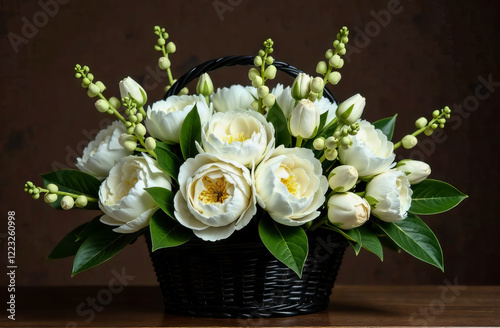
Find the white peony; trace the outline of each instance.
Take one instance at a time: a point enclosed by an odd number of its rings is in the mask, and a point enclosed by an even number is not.
[[[175,216],[181,224],[193,230],[194,234],[204,240],[215,241],[227,238],[236,230],[240,230],[248,224],[257,211],[255,195],[250,170],[238,163],[220,159],[210,154],[199,154],[195,157],[188,159],[180,168],[178,177],[179,189],[174,198]]]
[[[411,197],[413,192],[407,177],[403,171],[393,170],[376,176],[366,185],[366,198],[370,197],[376,200],[377,202],[372,208],[372,213],[381,220],[388,222],[397,222],[407,218],[407,212],[410,208],[412,199]]]
[[[166,99],[155,102],[152,107],[148,107],[147,114],[147,118],[145,124],[148,131],[153,137],[170,144],[180,142],[180,133],[182,125],[187,115],[193,108],[196,105],[202,125],[208,121],[213,111],[208,106],[205,97],[198,95],[183,95],[181,96],[171,96]]]
[[[328,199],[328,217],[329,221],[344,230],[352,229],[362,225],[369,219],[370,213],[370,205],[366,200],[355,194],[350,192],[335,194]]]
[[[150,217],[158,208],[154,199],[143,188],[160,187],[171,190],[171,185],[170,180],[160,169],[157,162],[147,156],[129,156],[123,158],[110,170],[109,175],[102,183],[99,190],[99,206],[105,214],[100,219],[102,223],[118,227],[112,230],[119,233],[132,233],[148,226]]]
[[[245,87],[241,85],[233,85],[228,88],[226,87],[222,88],[218,88],[216,92],[211,95],[211,100],[213,104],[214,108],[216,112],[227,112],[236,109],[252,109],[251,103],[257,98],[256,89],[252,87]]]
[[[298,226],[310,221],[319,216],[319,209],[325,201],[325,193],[328,188],[328,181],[322,174],[321,163],[314,156],[312,150],[301,148],[285,148],[281,146],[276,148],[272,155],[258,166],[255,172],[255,185],[258,201],[261,207],[265,209],[275,221],[288,226]]]
[[[100,131],[94,140],[89,143],[83,152],[82,157],[77,158],[76,167],[81,171],[89,174],[101,180],[107,177],[110,170],[115,165],[117,161],[124,157],[131,155],[134,152],[126,150],[120,143],[119,139],[122,133],[126,132],[124,125],[121,121],[115,121],[106,128]]]
[[[393,151],[394,147],[392,142],[390,142],[384,134],[367,121],[361,120],[359,123],[360,129],[356,136],[351,136],[353,145],[347,149],[339,148],[339,159],[344,164],[354,166],[357,170],[360,177],[372,176],[389,170],[394,164],[395,155]]]
[[[257,165],[274,146],[275,142],[273,124],[266,121],[265,117],[261,114],[252,110],[247,110],[239,109],[226,112],[215,113],[212,117],[202,128],[201,138],[203,150],[199,149],[200,152],[204,151],[222,158],[240,163],[246,166]]]

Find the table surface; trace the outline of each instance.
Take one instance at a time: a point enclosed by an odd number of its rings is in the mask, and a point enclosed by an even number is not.
[[[25,287],[15,288],[15,321],[9,320],[4,309],[0,321],[0,326],[5,327],[243,327],[409,327],[416,326],[439,327],[471,327],[500,326],[500,286],[458,286],[449,281],[440,286],[365,286],[341,285],[335,287],[327,310],[314,314],[283,318],[227,319],[195,318],[164,314],[159,287],[125,287],[121,290],[113,290],[114,294],[109,292],[109,287]],[[92,300],[99,300],[92,305]]]

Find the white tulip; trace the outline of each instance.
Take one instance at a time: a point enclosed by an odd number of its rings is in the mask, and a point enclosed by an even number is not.
[[[336,111],[336,115],[342,123],[347,124],[345,125],[350,125],[354,123],[359,120],[363,112],[366,103],[366,99],[359,94],[355,94],[343,102],[339,105]]]
[[[394,147],[392,142],[390,142],[384,134],[367,121],[362,120],[359,122],[360,130],[355,136],[350,136],[354,144],[347,149],[339,148],[339,157],[342,164],[354,166],[357,170],[360,177],[372,176],[389,170],[394,164],[395,155],[393,151]]]
[[[238,163],[220,159],[210,154],[199,154],[195,157],[188,159],[180,168],[178,177],[179,189],[174,198],[175,214],[178,221],[186,227],[192,229],[195,235],[204,240],[215,241],[227,238],[236,230],[240,230],[248,224],[257,211],[255,194],[250,171],[245,167]]]
[[[131,155],[134,152],[126,150],[120,143],[119,140],[122,133],[125,133],[125,127],[121,121],[115,121],[109,126],[99,132],[94,140],[89,143],[83,152],[82,157],[77,158],[76,167],[81,171],[89,174],[101,180],[107,177],[110,170],[121,158]]]
[[[375,176],[367,185],[365,198],[373,198],[377,203],[372,206],[372,213],[381,220],[388,222],[397,222],[407,218],[407,212],[410,208],[412,199],[411,198],[413,192],[405,173],[397,170],[393,170]]]
[[[308,139],[315,135],[319,126],[320,120],[320,114],[319,110],[313,102],[307,99],[302,99],[297,105],[292,112],[289,119],[289,128],[292,135],[296,137],[300,137],[304,139]]]
[[[200,121],[202,125],[208,121],[212,114],[212,110],[208,106],[205,97],[198,95],[183,95],[181,96],[171,96],[166,99],[155,102],[152,107],[148,107],[147,114],[147,118],[145,124],[148,131],[153,137],[170,144],[176,143],[180,143],[180,133],[182,125],[188,113],[196,106],[200,117]]]
[[[346,230],[358,227],[364,224],[369,219],[370,213],[370,206],[367,201],[354,193],[349,192],[345,193],[334,194],[328,201],[328,218],[330,222],[342,229]]]
[[[118,227],[112,230],[119,233],[132,233],[148,226],[150,218],[154,212],[159,208],[153,198],[146,192],[145,188],[156,187],[160,187],[171,190],[171,185],[169,177],[165,175],[158,165],[159,164],[148,156],[129,156],[121,159],[111,170],[108,177],[102,183],[99,190],[99,206],[105,214],[100,219],[102,223]]]
[[[431,170],[430,166],[426,163],[421,161],[415,160],[406,159],[401,161],[397,164],[396,168],[406,174],[410,184],[417,184],[421,182],[427,178],[431,174]]]
[[[348,165],[341,165],[334,168],[329,175],[329,185],[332,190],[336,192],[346,192],[351,189],[355,186],[358,179],[358,173],[355,167]]]
[[[255,186],[259,205],[266,210],[273,219],[279,223],[290,226],[298,226],[315,219],[320,213],[320,208],[325,200],[325,194],[328,188],[328,181],[322,174],[321,162],[315,158],[313,153],[310,149],[300,148],[285,148],[281,146],[276,148],[270,157],[259,165],[255,172]]]
[[[211,95],[211,100],[213,104],[215,112],[225,112],[236,109],[252,109],[251,103],[256,99],[253,98],[257,96],[255,88],[245,87],[241,85],[233,85],[228,88],[226,87],[222,88],[218,88],[216,92]]]
[[[252,110],[247,110],[239,109],[226,112],[221,112],[215,113],[212,117],[202,128],[201,138],[203,149],[198,150],[229,160],[234,161],[246,166],[257,165],[270,150],[274,148],[275,141],[274,132],[274,126],[270,123],[266,121],[265,117],[261,114]]]
[[[128,97],[136,101],[139,108],[145,105],[147,101],[147,95],[144,89],[135,81],[131,77],[127,77],[119,82],[119,87],[121,98]]]
[[[312,77],[307,74],[303,73],[299,73],[295,79],[292,85],[291,92],[292,96],[295,100],[300,101],[300,100],[308,97],[311,90],[310,86],[311,86]]]

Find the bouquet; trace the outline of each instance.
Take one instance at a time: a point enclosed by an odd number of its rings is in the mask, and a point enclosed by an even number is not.
[[[467,196],[445,182],[429,179],[431,168],[425,162],[408,159],[397,161],[395,153],[400,147],[410,149],[416,145],[421,134],[429,136],[437,129],[443,128],[450,115],[449,107],[433,111],[431,117],[416,119],[416,130],[397,142],[392,141],[396,115],[371,123],[361,118],[367,101],[358,93],[338,104],[325,86],[339,84],[349,31],[344,26],[316,68],[317,77],[299,72],[291,85],[271,85],[281,64],[273,58],[274,46],[272,39],[267,39],[253,60],[253,66],[248,72],[249,86],[237,85],[215,89],[210,77],[206,72],[199,77],[195,92],[191,94],[186,87],[179,88],[172,74],[170,58],[177,48],[165,30],[157,26],[154,30],[158,38],[154,48],[162,54],[157,65],[168,73],[167,98],[149,103],[145,90],[129,76],[119,83],[120,97],[105,97],[105,84],[96,79],[88,66],[75,65],[75,75],[90,98],[96,98],[95,107],[99,112],[113,115],[117,120],[98,133],[76,161],[76,170],[65,169],[42,175],[43,187],[27,181],[24,189],[35,199],[42,198],[54,208],[68,210],[76,208],[102,211],[94,219],[75,228],[55,248],[48,258],[74,257],[73,276],[108,260],[143,234],[150,234],[152,251],[179,246],[195,239],[214,244],[246,230],[254,234],[272,254],[300,277],[308,254],[308,234],[318,229],[326,229],[345,238],[358,254],[362,248],[383,259],[383,246],[406,252],[444,271],[442,250],[435,235],[419,216],[440,213],[452,209]]]

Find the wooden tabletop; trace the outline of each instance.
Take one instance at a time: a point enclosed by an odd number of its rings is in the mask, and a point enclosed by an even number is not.
[[[409,327],[416,326],[439,327],[500,327],[500,286],[458,286],[446,281],[442,286],[357,286],[347,285],[335,287],[328,309],[319,313],[285,318],[225,319],[195,318],[164,314],[159,287],[124,287],[120,290],[112,290],[108,287],[17,287],[15,293],[15,322],[6,316],[11,314],[3,310],[0,322],[1,327],[244,327]]]

